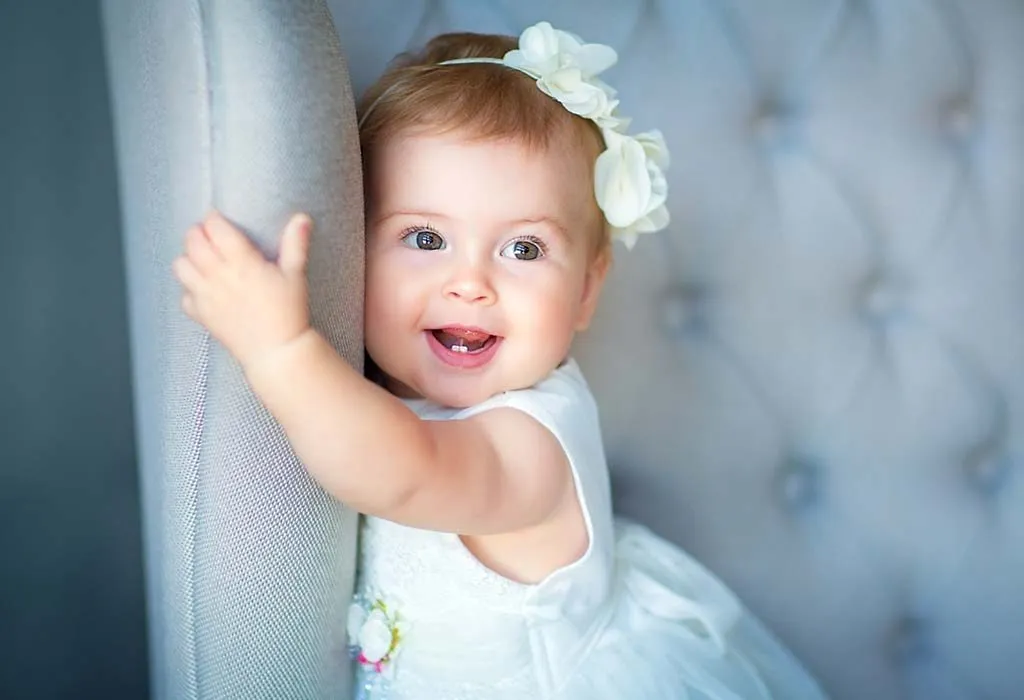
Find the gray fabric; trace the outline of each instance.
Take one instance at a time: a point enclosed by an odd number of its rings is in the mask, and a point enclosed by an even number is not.
[[[144,505],[154,698],[240,698],[345,697],[349,682],[343,627],[354,567],[355,516],[325,496],[305,474],[278,427],[247,388],[234,361],[178,310],[179,290],[170,273],[171,260],[180,252],[184,230],[213,205],[242,226],[270,253],[287,216],[298,209],[310,212],[318,223],[309,274],[314,322],[353,365],[362,366],[362,217],[361,184],[351,96],[345,64],[325,5],[315,0],[162,2],[158,0],[105,0],[103,13],[112,89],[129,286],[137,421]]]

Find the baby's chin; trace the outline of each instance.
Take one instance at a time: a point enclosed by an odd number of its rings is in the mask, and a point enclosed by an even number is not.
[[[385,387],[397,397],[405,399],[425,399],[437,405],[453,408],[466,408],[479,404],[493,396],[508,390],[502,387],[495,388],[482,381],[474,381],[407,383],[388,376]]]
[[[496,381],[494,377],[468,375],[456,378],[452,377],[444,379],[436,378],[419,381],[413,378],[403,381],[401,377],[394,376],[384,373],[384,386],[395,396],[405,399],[425,399],[437,405],[459,409],[477,405],[496,395],[509,391],[525,388],[534,383],[525,380],[520,382]]]

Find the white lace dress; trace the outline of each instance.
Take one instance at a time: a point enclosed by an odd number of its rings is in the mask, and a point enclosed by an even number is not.
[[[488,569],[471,554],[456,535],[414,529],[373,517],[364,518],[361,532],[359,581],[349,623],[352,656],[358,660],[356,697],[395,700],[474,700],[565,698],[569,700],[662,700],[816,699],[825,697],[811,677],[716,578],[679,548],[638,525],[613,519],[607,470],[594,400],[576,363],[570,360],[534,388],[504,393],[470,409],[448,409],[420,400],[406,402],[424,419],[457,420],[500,406],[523,410],[551,430],[568,454],[591,541],[585,556],[533,586],[513,582]]]

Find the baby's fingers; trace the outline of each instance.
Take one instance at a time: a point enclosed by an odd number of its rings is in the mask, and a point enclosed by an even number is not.
[[[253,261],[266,262],[262,255],[242,232],[217,212],[213,212],[205,219],[203,227],[213,246],[224,259],[230,262],[235,261]]]
[[[203,229],[199,226],[193,226],[188,229],[185,238],[185,251],[189,259],[199,273],[208,273],[214,270],[222,261]]]
[[[202,286],[204,279],[202,275],[190,258],[182,256],[175,259],[172,265],[172,269],[175,276],[185,289],[189,292],[195,292]]]
[[[181,303],[181,309],[191,319],[198,321],[198,315],[196,302],[194,296],[187,292],[182,296]]]

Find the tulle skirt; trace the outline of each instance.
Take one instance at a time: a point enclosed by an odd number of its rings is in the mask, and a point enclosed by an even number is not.
[[[558,697],[568,700],[781,700],[820,700],[826,697],[813,678],[791,653],[744,608],[723,584],[683,550],[641,526],[619,518],[616,523],[617,591],[616,609],[601,638],[567,680]]]

